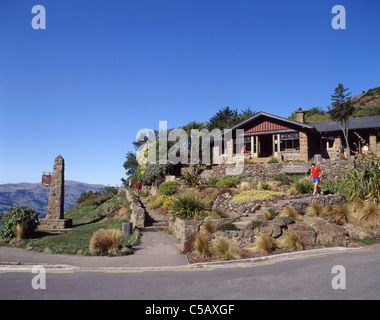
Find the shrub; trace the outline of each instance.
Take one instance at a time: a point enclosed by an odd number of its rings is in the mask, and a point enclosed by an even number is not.
[[[173,216],[184,219],[193,219],[197,215],[203,212],[206,208],[206,204],[195,195],[191,193],[185,194],[179,196],[175,199],[171,209]]]
[[[175,181],[167,181],[169,182],[164,182],[160,184],[159,189],[159,191],[161,194],[169,196],[174,194],[178,190],[179,186],[179,184]]]
[[[92,253],[97,254],[102,254],[108,251],[112,250],[116,250],[120,244],[121,238],[122,238],[122,234],[120,230],[114,229],[100,229],[94,233],[90,241],[90,243],[89,248]]]
[[[240,180],[238,178],[234,177],[228,177],[226,178],[221,180],[216,183],[216,186],[219,188],[227,188],[236,187],[240,182]]]
[[[279,161],[277,160],[279,159],[273,156],[270,156],[266,163],[269,163],[267,164],[272,163],[278,163]]]
[[[212,255],[212,251],[210,246],[209,245],[207,237],[202,233],[198,233],[195,239],[194,244],[194,249],[197,254],[201,257],[204,258],[209,257]]]
[[[333,194],[337,193],[339,188],[341,184],[342,183],[330,181],[323,181],[320,186],[325,192],[328,192]]]
[[[0,224],[2,227],[0,230],[0,237],[13,237],[16,231],[16,227],[18,224],[22,225],[24,235],[28,235],[34,232],[37,228],[39,224],[38,219],[39,213],[33,209],[29,207],[20,205],[16,205],[8,209],[8,211],[3,213],[1,219]]]
[[[209,178],[208,183],[210,185],[216,185],[216,184],[219,180],[217,178],[211,177],[213,178]]]
[[[156,181],[157,180],[165,180],[165,176],[169,174],[175,170],[173,164],[169,163],[167,164],[149,164],[144,171],[142,175],[142,179],[137,176],[135,180],[139,179],[140,181],[143,180],[145,184],[150,185]]]
[[[222,260],[232,260],[237,259],[240,257],[239,252],[237,246],[228,240],[224,238],[218,238],[214,243],[213,250],[214,248],[214,253]]]
[[[314,185],[312,181],[309,178],[305,177],[300,179],[299,180],[294,182],[297,192],[302,194],[313,193],[314,189]]]
[[[254,229],[259,226],[264,222],[260,220],[252,220],[250,224],[250,228],[253,229]]]
[[[196,166],[190,167],[183,171],[182,176],[181,174],[181,179],[187,187],[194,187],[201,183],[201,177],[200,175],[202,171],[204,168],[204,166],[198,165]]]
[[[227,222],[223,223],[217,225],[217,230],[220,231],[220,230],[225,231],[231,231],[238,230],[238,227],[236,225],[231,222]]]
[[[354,191],[354,183],[352,180],[348,179],[347,179],[343,181],[338,188],[337,192],[341,194],[347,201],[350,201],[353,197],[352,198]]]
[[[361,169],[356,169],[352,170],[349,174],[348,180],[352,182],[352,197],[358,197],[362,199],[374,200],[379,201],[380,199],[380,156],[376,157],[371,154],[369,159],[363,163]]]
[[[273,175],[273,179],[276,181],[278,181],[283,185],[292,185],[290,184],[294,181],[293,180],[289,175],[285,174],[282,173],[282,174]]]

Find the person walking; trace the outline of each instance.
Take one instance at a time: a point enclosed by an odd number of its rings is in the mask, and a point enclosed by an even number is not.
[[[314,187],[314,191],[313,195],[317,195],[315,194],[320,191],[321,195],[324,195],[323,191],[319,188],[319,184],[321,179],[321,177],[324,172],[321,168],[317,167],[316,167],[315,163],[312,163],[311,166],[312,166],[311,171],[311,175],[309,176],[313,178]]]
[[[139,179],[135,186],[136,191],[138,196],[139,196],[140,193],[142,188],[142,183],[141,185],[140,181]]]

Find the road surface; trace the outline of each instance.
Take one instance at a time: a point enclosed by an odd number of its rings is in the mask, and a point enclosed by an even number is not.
[[[317,255],[242,265],[208,266],[201,268],[191,269],[187,267],[148,269],[143,268],[106,270],[93,269],[63,270],[47,271],[45,281],[46,289],[33,289],[32,284],[34,277],[42,275],[26,271],[22,272],[18,271],[0,269],[0,299],[89,299],[156,300],[183,300],[188,299],[205,300],[229,300],[240,299],[244,300],[263,299],[380,299],[380,244],[364,249],[327,254]],[[341,266],[336,271],[333,266]],[[334,284],[340,288],[334,289]]]

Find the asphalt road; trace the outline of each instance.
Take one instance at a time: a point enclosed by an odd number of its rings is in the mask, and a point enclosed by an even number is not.
[[[365,249],[266,262],[253,264],[217,267],[207,267],[196,269],[183,268],[148,270],[137,268],[130,270],[65,270],[51,271],[47,270],[45,279],[46,289],[32,289],[33,277],[36,284],[42,284],[41,279],[36,279],[39,274],[29,272],[0,271],[0,299],[71,299],[75,300],[86,299],[157,300],[216,300],[291,299],[380,299],[380,244]],[[334,266],[343,266],[338,271],[333,270]],[[333,284],[340,286],[346,288],[334,289]]]

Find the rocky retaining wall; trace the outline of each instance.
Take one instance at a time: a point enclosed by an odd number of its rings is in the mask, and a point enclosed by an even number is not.
[[[126,190],[126,195],[128,202],[129,200],[131,210],[132,210],[131,216],[131,220],[133,229],[143,229],[145,225],[145,210],[137,199],[133,196],[132,192],[128,189],[124,189]]]
[[[279,197],[270,201],[255,201],[251,203],[240,205],[235,205],[229,204],[229,199],[222,196],[216,199],[213,206],[213,210],[217,209],[229,218],[214,220],[209,220],[217,225],[227,222],[237,221],[242,217],[250,216],[254,220],[259,220],[264,221],[263,213],[263,209],[272,208],[279,212],[283,208],[289,205],[293,206],[298,210],[305,210],[310,204],[315,203],[322,206],[333,205],[337,205],[345,203],[345,199],[339,194],[313,197],[309,195],[302,195],[287,197],[288,198]],[[200,232],[203,225],[206,221],[202,220],[200,221],[177,219],[169,221],[169,229],[180,242],[181,251],[186,252],[191,251],[196,235]],[[219,231],[209,236],[210,242],[219,237],[223,237],[228,238],[235,242],[240,246],[245,246],[253,243],[259,229],[255,231],[247,228],[234,231]],[[287,226],[287,222],[281,220],[276,224],[269,221],[267,228],[262,231],[274,237],[279,237]],[[306,227],[303,227],[302,231],[307,235],[307,230],[314,234],[314,240],[308,240],[311,245],[316,245],[315,234]],[[343,243],[340,236],[339,241]]]

